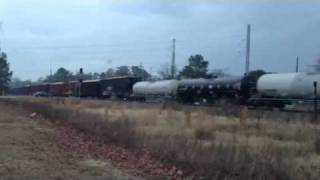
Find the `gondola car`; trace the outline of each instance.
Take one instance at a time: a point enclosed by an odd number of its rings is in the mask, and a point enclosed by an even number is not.
[[[126,99],[130,97],[132,93],[132,88],[135,83],[141,80],[140,79],[140,78],[129,76],[122,76],[120,77],[114,77],[100,80],[101,94],[102,97],[105,98],[111,98],[116,99],[114,98],[121,99]]]

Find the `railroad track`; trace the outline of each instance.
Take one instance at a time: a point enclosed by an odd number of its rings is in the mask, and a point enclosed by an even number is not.
[[[169,105],[176,105],[185,107],[190,108],[213,108],[222,110],[226,108],[239,109],[245,106],[240,105],[236,105],[231,103],[225,104],[185,104],[179,103],[175,101],[168,101],[164,102],[154,101],[136,101],[132,100],[110,99],[88,98],[66,97],[34,97],[37,98],[42,98],[59,99],[63,99],[68,98],[76,100],[87,101],[92,101],[97,102],[100,104],[107,102],[128,103],[146,105],[161,105],[163,106],[164,104]],[[314,113],[312,108],[310,104],[308,104],[306,109],[294,109],[282,108],[284,109],[265,107],[255,107],[247,106],[247,107],[249,111],[276,112],[298,113]],[[34,96],[0,96],[2,98],[12,98],[27,97],[29,98]]]

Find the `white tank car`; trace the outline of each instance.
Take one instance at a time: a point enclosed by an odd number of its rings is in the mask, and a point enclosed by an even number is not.
[[[258,80],[257,85],[257,89],[260,95],[265,96],[279,98],[301,98],[301,99],[314,97],[314,89],[313,82],[316,81],[318,82],[317,90],[320,96],[320,72],[309,72],[307,73],[303,72],[301,73],[286,73],[272,74],[268,74],[261,76]]]
[[[152,97],[175,97],[177,93],[178,83],[178,81],[176,80],[165,80],[161,81],[153,81],[155,82],[147,81],[139,82],[133,85],[133,92],[135,96]]]

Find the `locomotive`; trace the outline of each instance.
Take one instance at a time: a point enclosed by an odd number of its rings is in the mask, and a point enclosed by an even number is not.
[[[320,72],[278,73],[273,74],[267,73],[261,70],[256,70],[242,76],[230,76],[211,79],[193,79],[173,80],[151,81],[141,81],[140,78],[129,76],[116,77],[98,80],[88,80],[81,83],[74,81],[66,83],[61,82],[33,85],[10,89],[9,93],[12,95],[32,95],[36,92],[45,92],[52,96],[75,96],[95,98],[104,98],[145,101],[160,100],[171,100],[183,103],[196,104],[213,104],[222,99],[228,99],[235,103],[257,106],[270,106],[282,108],[287,104],[291,103],[295,100],[304,100],[314,98],[314,82],[320,81]],[[319,87],[316,88],[319,92]]]

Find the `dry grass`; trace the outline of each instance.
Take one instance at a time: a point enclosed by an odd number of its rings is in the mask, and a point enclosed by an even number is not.
[[[85,179],[138,179],[138,178],[130,176],[116,168],[109,162],[90,158],[91,157],[81,158],[77,158],[77,156],[72,156],[57,146],[55,138],[55,130],[51,123],[41,121],[37,121],[27,116],[30,114],[19,108],[13,108],[7,104],[0,102],[0,179],[68,179],[72,180]],[[13,103],[24,107],[27,104],[10,101]],[[46,109],[48,105],[44,105],[42,109]]]
[[[319,137],[320,125],[310,123],[308,114],[291,114],[280,112],[275,112],[266,113],[228,108],[228,112],[218,109],[191,107],[176,105],[164,105],[94,101],[80,101],[76,99],[56,100],[39,98],[39,99],[27,99],[11,100],[11,103],[19,104],[33,111],[37,111],[47,117],[60,123],[66,123],[75,127],[82,131],[95,135],[106,143],[116,143],[135,148],[148,148],[159,158],[177,165],[199,177],[215,179],[316,179],[320,176],[320,142]]]

